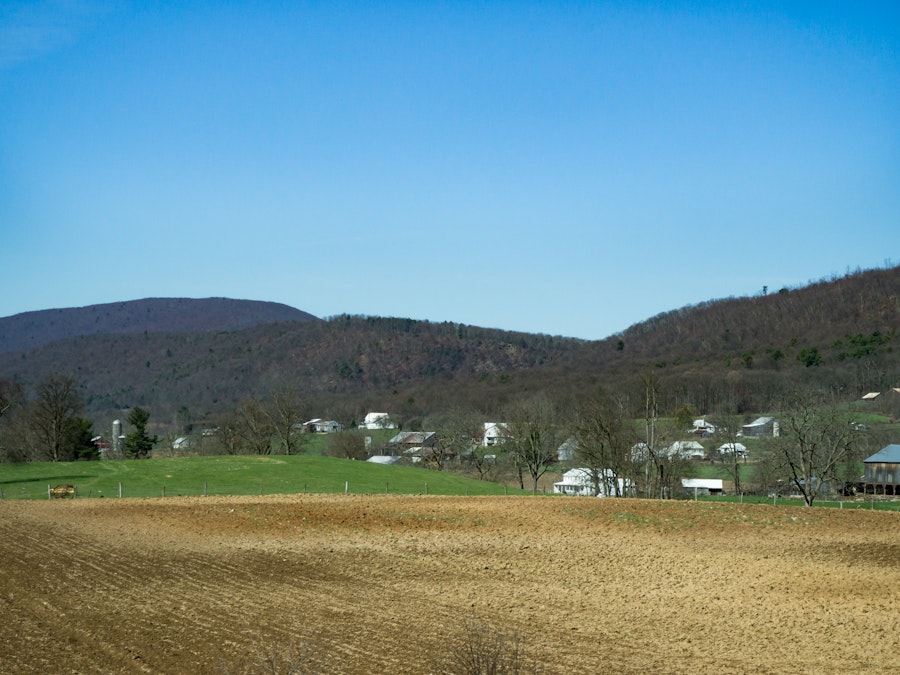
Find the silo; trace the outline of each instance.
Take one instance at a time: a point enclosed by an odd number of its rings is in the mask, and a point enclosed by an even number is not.
[[[114,454],[119,455],[123,452],[123,441],[124,437],[122,433],[122,422],[117,419],[112,422],[112,447]]]

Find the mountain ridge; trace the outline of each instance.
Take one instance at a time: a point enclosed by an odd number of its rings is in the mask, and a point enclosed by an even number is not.
[[[221,330],[239,330],[261,324],[288,321],[315,321],[320,319],[306,312],[280,303],[252,300],[239,300],[221,297],[201,298],[175,298],[154,297],[148,298],[67,308],[30,311],[0,318],[0,353],[11,352],[40,347],[58,340],[81,336],[109,334],[207,332]]]

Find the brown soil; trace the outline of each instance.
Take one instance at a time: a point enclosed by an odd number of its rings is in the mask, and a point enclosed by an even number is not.
[[[12,673],[221,673],[254,671],[252,662],[269,647],[314,648],[326,672],[375,673],[437,673],[468,618],[477,617],[518,633],[525,651],[549,673],[628,672],[811,673],[898,672],[900,663],[900,514],[877,512],[581,498],[517,497],[307,496],[0,502],[0,671]]]

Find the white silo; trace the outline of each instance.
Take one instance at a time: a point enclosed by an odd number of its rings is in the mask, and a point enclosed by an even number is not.
[[[112,422],[112,449],[115,455],[119,455],[123,452],[124,436],[122,432],[122,423],[118,418]]]

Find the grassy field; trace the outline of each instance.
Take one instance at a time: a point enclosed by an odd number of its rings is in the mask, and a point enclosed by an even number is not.
[[[76,485],[78,497],[118,497],[120,483],[124,497],[139,497],[321,493],[382,494],[488,495],[518,494],[522,492],[494,483],[475,480],[451,473],[432,471],[413,467],[391,466],[311,455],[279,456],[222,456],[58,463],[0,464],[0,489],[5,499],[47,499],[48,485],[71,484]]]
[[[847,499],[841,501],[818,499],[812,504],[816,507],[843,509],[859,509],[883,511],[900,511],[900,501],[885,499],[879,495],[873,499],[871,494],[865,497],[860,496],[857,500]],[[732,503],[773,505],[782,506],[804,506],[803,500],[799,498],[779,497],[774,501],[772,497],[751,495],[737,496],[729,495],[725,496],[699,496],[696,501],[711,503]]]

